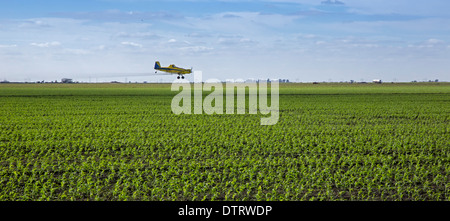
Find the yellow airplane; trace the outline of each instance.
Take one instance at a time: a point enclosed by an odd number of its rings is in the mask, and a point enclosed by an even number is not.
[[[178,74],[178,77],[176,78],[180,79],[180,76],[183,80],[184,78],[184,74],[188,74],[192,73],[192,68],[190,69],[186,69],[177,67],[173,64],[172,64],[167,67],[161,67],[160,62],[156,60],[154,69],[156,70],[155,73],[157,73],[157,71],[161,71],[173,74]]]

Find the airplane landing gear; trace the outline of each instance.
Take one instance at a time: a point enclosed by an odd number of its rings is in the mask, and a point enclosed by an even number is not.
[[[185,79],[186,78],[182,75],[178,75],[177,79],[180,79],[181,76],[181,79]]]

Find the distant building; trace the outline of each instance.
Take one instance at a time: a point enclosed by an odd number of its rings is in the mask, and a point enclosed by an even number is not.
[[[65,83],[73,83],[73,80],[68,78],[64,78],[60,80],[62,81],[60,82]]]
[[[289,83],[289,80],[287,79],[278,79],[279,83]]]
[[[381,84],[382,82],[383,81],[379,79],[375,79],[374,78],[373,83],[376,83]]]
[[[280,83],[289,83],[289,80],[287,79],[267,79],[268,84],[269,83],[274,81],[278,81]]]

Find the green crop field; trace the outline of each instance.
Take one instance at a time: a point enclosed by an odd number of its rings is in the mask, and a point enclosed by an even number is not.
[[[172,92],[169,84],[0,84],[0,201],[41,200],[137,200],[141,201],[216,200],[224,201],[233,200],[270,200],[274,201],[295,200],[409,200],[417,201],[450,200],[450,83],[322,84],[291,84],[280,84],[279,119],[277,124],[269,126],[260,125],[261,114],[174,115],[171,110],[171,100],[179,92]]]

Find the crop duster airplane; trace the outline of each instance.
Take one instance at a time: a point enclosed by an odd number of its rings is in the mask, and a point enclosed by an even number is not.
[[[173,64],[172,64],[167,67],[161,67],[160,62],[156,60],[154,68],[156,70],[155,73],[157,73],[157,71],[161,71],[166,72],[172,74],[178,74],[178,77],[176,78],[180,79],[180,76],[183,80],[184,79],[184,75],[192,73],[192,68],[190,69],[186,69],[178,67],[177,67]]]

